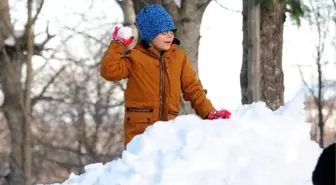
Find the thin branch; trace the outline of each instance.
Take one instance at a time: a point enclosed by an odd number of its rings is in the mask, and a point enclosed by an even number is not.
[[[47,33],[47,37],[39,46],[40,48],[44,48],[47,43],[53,38],[57,35],[53,35],[50,33],[49,26],[49,22],[48,25],[46,27],[46,31],[45,32]]]
[[[39,144],[45,147],[53,149],[62,150],[71,152],[75,153],[79,153],[83,155],[84,155],[86,154],[79,151],[74,148],[72,148],[69,146],[55,146],[54,144],[50,143],[47,141],[43,140],[39,138],[36,138],[36,140],[38,143]]]
[[[76,30],[67,26],[65,26],[66,30],[67,28],[68,30],[84,36],[94,40],[95,41],[100,44],[104,45],[105,47],[109,46],[107,44],[101,41],[101,39],[99,39],[93,36],[81,31]]]
[[[37,138],[36,139],[37,143],[45,147],[56,150],[60,150],[70,152],[81,155],[81,156],[86,157],[90,157],[90,158],[98,160],[99,158],[106,157],[112,157],[116,155],[110,154],[112,155],[102,154],[95,153],[95,156],[90,155],[90,153],[88,153],[82,152],[76,149],[77,148],[72,148],[68,146],[56,146],[48,142],[44,141],[41,140],[43,139]],[[96,159],[95,157],[96,155]]]
[[[39,157],[51,162],[52,162],[67,169],[70,169],[75,167],[76,168],[81,168],[84,166],[76,164],[67,162],[62,162],[55,159],[53,159],[49,157],[40,155],[37,152],[35,155],[39,156]]]
[[[37,11],[33,19],[33,23],[34,25],[38,17],[41,12],[42,8],[44,4],[44,0],[41,0],[41,1],[38,8],[37,7]]]
[[[55,56],[59,50],[64,44],[65,43],[70,39],[73,37],[71,36],[69,36],[66,38],[57,45],[56,48],[51,50],[52,51],[53,51],[50,56],[50,57],[47,58],[47,57],[41,55],[41,57],[45,59],[45,61],[43,65],[37,69],[35,71],[34,76],[40,71],[42,71],[47,65],[49,60],[54,59],[58,59]]]
[[[34,101],[44,101],[48,102],[53,101],[61,103],[65,103],[70,104],[70,102],[66,102],[64,98],[57,98],[49,96],[41,96],[40,98],[39,96],[37,100],[36,96],[33,100],[35,104],[36,102]]]
[[[304,78],[304,76],[302,71],[300,67],[298,67],[300,74],[300,78],[301,76],[302,81],[307,89],[308,89],[311,94],[314,95],[314,92],[312,88],[310,88],[308,84]]]
[[[38,100],[41,101],[46,101],[48,102],[53,101],[61,103],[69,104],[69,105],[73,103],[74,102],[66,102],[64,98],[57,98],[50,96],[40,96]],[[106,109],[108,109],[122,106],[123,105],[123,101],[119,101],[121,102],[111,105],[101,105],[101,108]],[[95,106],[94,105],[94,103],[86,101],[85,103],[89,105]],[[36,101],[37,101],[37,100],[33,99]]]
[[[32,106],[34,106],[39,99],[40,99],[50,86],[61,73],[62,72],[66,69],[66,66],[63,66],[49,81],[44,87],[41,92],[37,97],[32,98]]]
[[[226,7],[217,0],[212,0],[215,2],[219,5],[224,9],[229,11],[237,13],[241,13],[241,11],[231,9]]]

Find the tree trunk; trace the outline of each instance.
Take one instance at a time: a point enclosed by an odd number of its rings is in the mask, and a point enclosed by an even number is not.
[[[10,20],[8,2],[7,0],[1,0],[0,6],[1,10],[0,17],[0,33],[1,37],[0,39],[1,43],[0,62],[0,82],[4,96],[4,102],[2,106],[3,112],[7,121],[11,136],[11,145],[10,164],[9,185],[24,185],[23,167],[23,129],[24,115],[22,109],[22,98],[21,75],[22,65],[20,55],[16,55],[18,52],[8,50],[6,46],[5,47],[4,42],[12,33],[12,28],[10,24]]]
[[[24,153],[23,155],[24,159],[24,163],[23,170],[24,168],[25,185],[31,185],[32,181],[32,144],[31,121],[31,87],[33,72],[32,64],[33,48],[34,38],[33,31],[32,26],[33,28],[32,7],[32,0],[28,0],[27,5],[28,8],[27,13],[28,13],[27,18],[27,69],[26,80],[25,93],[26,91],[24,98],[25,102],[24,103],[24,110],[25,118],[23,134],[24,136]]]
[[[261,101],[260,80],[260,34],[260,6],[258,5],[256,6],[254,0],[249,1],[243,0],[243,9],[242,13],[243,17],[243,44],[242,42],[243,48],[242,64],[240,76],[241,94],[242,98],[241,100],[242,104],[250,104],[257,101]]]
[[[283,35],[284,11],[283,11],[279,0],[272,0],[272,7],[261,6],[260,15],[261,24],[260,37],[261,44],[260,63],[261,79],[260,83],[261,89],[261,100],[265,102],[268,107],[272,110],[279,108],[284,102],[284,76],[282,66],[282,57]]]
[[[181,46],[187,53],[192,63],[194,68],[198,76],[198,55],[200,35],[200,27],[202,19],[203,14],[206,8],[211,0],[181,0],[181,8],[172,0],[147,0],[146,2],[149,4],[161,3],[171,15],[173,17],[177,30],[176,36],[181,42]],[[180,115],[185,114],[194,114],[194,111],[191,107],[190,103],[183,100],[181,95]],[[137,11],[138,13],[140,9],[145,6],[144,1],[133,0],[136,13]]]
[[[0,44],[2,45],[5,39],[9,37],[12,33],[12,26],[11,26],[9,10],[8,0],[0,0],[0,42],[1,40]]]
[[[5,57],[2,52],[1,61],[6,61],[6,65],[2,62],[0,69],[2,69],[1,74],[3,75],[0,81],[4,95],[4,101],[3,108],[5,117],[7,121],[11,136],[11,144],[10,165],[11,171],[9,181],[9,185],[21,185],[25,184],[24,178],[23,165],[23,156],[24,154],[23,149],[24,143],[23,128],[23,124],[25,120],[23,112],[22,100],[22,96],[21,77],[22,64],[20,59],[15,56],[9,58]]]
[[[254,1],[243,0],[243,58],[240,79],[241,86],[242,104],[249,104],[253,102],[260,101],[264,101],[269,109],[275,110],[284,104],[284,77],[282,67],[282,56],[283,34],[284,12],[280,4],[280,0],[272,0],[272,5],[270,6],[260,5],[260,10],[257,6],[253,5]]]
[[[24,94],[24,88],[21,81],[22,77],[22,68],[25,58],[23,57],[20,44],[27,42],[19,37],[19,40],[15,46],[9,46],[4,44],[5,39],[12,35],[13,31],[10,22],[9,9],[7,0],[2,0],[0,5],[2,10],[0,14],[0,33],[1,37],[0,39],[1,43],[0,60],[0,83],[4,96],[4,101],[2,108],[4,114],[10,131],[11,140],[10,169],[9,180],[8,184],[13,185],[26,185],[25,176],[29,180],[30,173],[29,166],[25,169],[26,164],[31,163],[31,157],[26,151],[30,149],[25,147],[25,139],[29,135],[25,135],[26,131],[25,132],[26,114],[25,105],[30,106],[30,103],[25,101],[25,96],[29,96],[28,92]],[[32,67],[28,65],[28,73]],[[28,78],[27,84],[32,79]],[[32,39],[29,44],[32,45]],[[30,49],[28,55],[32,52]],[[28,111],[31,110],[29,106]]]

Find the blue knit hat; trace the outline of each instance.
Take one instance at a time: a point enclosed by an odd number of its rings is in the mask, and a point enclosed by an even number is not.
[[[168,12],[160,5],[156,4],[152,4],[154,5],[147,5],[142,9],[140,11],[137,15],[136,18],[136,23],[141,36],[148,45],[151,41],[153,39],[159,34],[163,32],[171,30],[175,31],[176,29],[175,25],[172,18]]]

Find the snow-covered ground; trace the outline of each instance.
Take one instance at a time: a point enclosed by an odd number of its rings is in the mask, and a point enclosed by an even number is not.
[[[182,116],[168,122],[158,122],[147,129],[145,133],[134,138],[127,146],[127,150],[122,153],[122,158],[103,164],[93,164],[86,166],[86,172],[81,175],[70,174],[69,178],[62,185],[271,185],[311,185],[311,175],[321,150],[317,144],[309,139],[310,124],[304,122],[303,105],[303,96],[298,96],[279,110],[272,112],[261,102],[243,106],[234,111],[231,119],[227,120],[204,121],[194,116]]]

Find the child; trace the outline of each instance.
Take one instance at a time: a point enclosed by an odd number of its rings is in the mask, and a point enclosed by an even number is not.
[[[133,137],[144,132],[147,127],[158,121],[167,121],[176,118],[179,112],[180,93],[183,92],[183,99],[190,102],[197,115],[204,119],[230,118],[231,113],[226,110],[216,111],[209,99],[208,100],[200,82],[186,53],[181,49],[176,46],[181,42],[173,36],[176,29],[171,16],[165,10],[161,5],[146,5],[138,14],[136,18],[136,22],[142,41],[124,55],[121,53],[134,41],[129,27],[116,27],[113,33],[113,38],[101,61],[100,74],[103,78],[109,81],[118,81],[124,79],[128,79],[127,86],[125,93],[124,148]]]
[[[336,185],[336,173],[335,168],[336,164],[335,160],[336,156],[335,151],[336,153],[336,143],[332,143],[327,147],[323,150],[319,158],[318,159],[316,166],[312,174],[312,179],[313,185]]]

